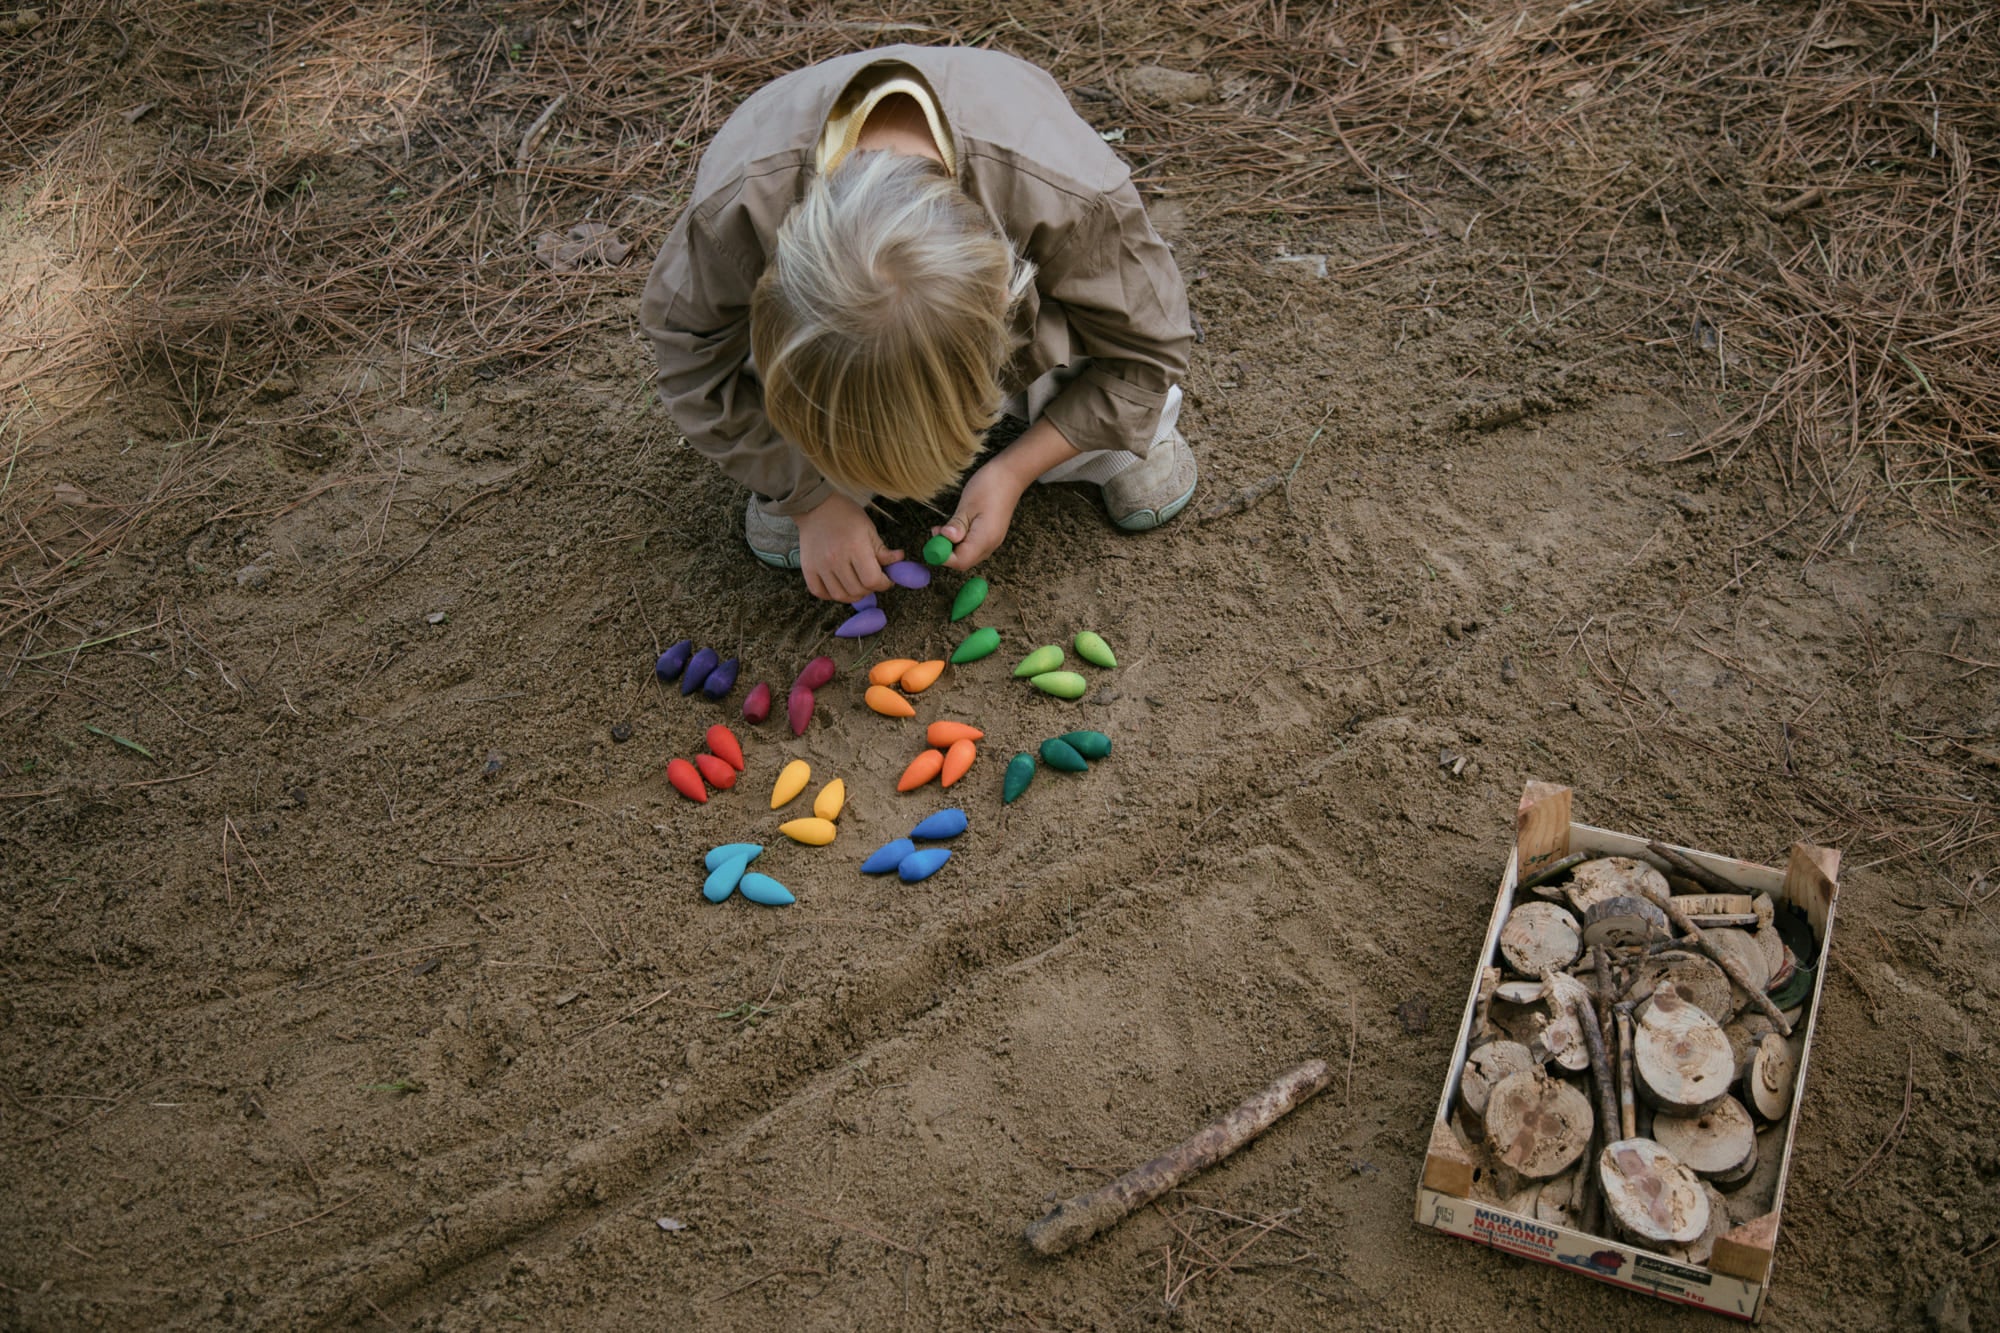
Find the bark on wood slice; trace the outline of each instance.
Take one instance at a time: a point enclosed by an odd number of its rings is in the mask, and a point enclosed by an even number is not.
[[[1745,1075],[1744,1087],[1750,1101],[1759,1115],[1770,1121],[1781,1120],[1791,1105],[1795,1068],[1789,1043],[1774,1031],[1760,1039]]]
[[[1697,1116],[1687,1117],[1661,1112],[1654,1119],[1652,1137],[1677,1160],[1705,1178],[1733,1174],[1748,1165],[1753,1166],[1757,1148],[1755,1124],[1747,1110],[1733,1097],[1725,1095],[1713,1107]]]
[[[1762,994],[1770,981],[1770,971],[1765,954],[1748,931],[1732,928],[1703,931],[1704,936],[1717,951],[1737,965],[1748,985],[1740,986],[1732,982],[1732,997],[1738,1009],[1750,1004],[1749,987],[1753,987]]]
[[[1669,1246],[1665,1251],[1668,1257],[1697,1266],[1707,1266],[1712,1256],[1716,1240],[1733,1226],[1727,1211],[1727,1200],[1709,1183],[1704,1180],[1702,1188],[1709,1204],[1709,1223],[1700,1237],[1684,1246]]]
[[[1663,985],[1671,983],[1682,997],[1689,1000],[1720,1023],[1729,1021],[1738,1010],[1729,980],[1720,967],[1708,958],[1692,955],[1682,955],[1677,957],[1648,959],[1640,965],[1630,990],[1630,999],[1648,998]]]
[[[1570,1228],[1576,1226],[1576,1212],[1581,1201],[1576,1189],[1583,1177],[1580,1170],[1567,1172],[1544,1183],[1538,1193],[1533,1219],[1548,1225]]]
[[[1571,1084],[1551,1077],[1539,1068],[1507,1077],[1492,1090],[1486,1113],[1488,1146],[1500,1164],[1529,1179],[1544,1179],[1557,1175],[1579,1159],[1588,1147],[1595,1119],[1588,1098]]]
[[[1646,898],[1648,887],[1665,896],[1669,890],[1664,876],[1650,864],[1629,858],[1607,857],[1587,862],[1577,867],[1568,886],[1570,901],[1579,912],[1586,912],[1591,906],[1611,898],[1625,896]]]
[[[1767,990],[1773,982],[1777,981],[1785,963],[1786,949],[1782,938],[1774,928],[1767,925],[1750,933],[1752,938],[1764,960],[1767,980]]]
[[[1702,893],[1677,895],[1672,899],[1678,909],[1691,916],[1716,915],[1748,915],[1754,912],[1754,898],[1748,894],[1723,894]]]
[[[1670,933],[1668,920],[1664,912],[1645,898],[1621,895],[1604,899],[1585,909],[1582,936],[1584,947],[1630,947],[1643,946]]]
[[[1724,1033],[1730,1043],[1737,1076],[1739,1081],[1747,1071],[1758,1044],[1764,1036],[1776,1030],[1765,1016],[1754,1011],[1742,1014],[1724,1026]]]
[[[1634,1033],[1634,1067],[1639,1086],[1657,1108],[1694,1116],[1709,1108],[1728,1091],[1735,1070],[1729,1044],[1720,1024],[1700,1008],[1683,999],[1671,983],[1657,988]]]
[[[1736,1169],[1709,1177],[1709,1183],[1725,1191],[1733,1191],[1750,1181],[1759,1168],[1764,1139],[1760,1138],[1754,1141],[1751,1153]],[[1766,1135],[1774,1138],[1780,1136]]]
[[[1511,1041],[1500,1040],[1486,1043],[1468,1054],[1460,1079],[1460,1108],[1469,1126],[1482,1130],[1492,1090],[1506,1078],[1536,1068],[1536,1063],[1527,1046]]]
[[[1576,920],[1568,911],[1552,903],[1530,902],[1515,906],[1502,928],[1499,944],[1503,958],[1514,973],[1533,978],[1543,978],[1548,972],[1565,968],[1577,958],[1581,950],[1580,930]]]
[[[1655,1246],[1690,1243],[1702,1235],[1709,1225],[1709,1198],[1697,1177],[1651,1139],[1636,1138],[1612,1142],[1599,1154],[1598,1167],[1606,1203],[1620,1227],[1637,1238]]]

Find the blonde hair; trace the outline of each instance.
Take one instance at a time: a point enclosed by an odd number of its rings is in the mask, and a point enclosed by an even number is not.
[[[898,498],[929,499],[950,486],[972,462],[1001,408],[1000,370],[1012,349],[1009,314],[1033,278],[1033,266],[1015,256],[991,218],[932,160],[888,152],[851,153],[832,173],[813,179],[804,198],[780,226],[771,261],[756,285],[751,306],[751,336],[767,417],[826,477],[845,489]]]

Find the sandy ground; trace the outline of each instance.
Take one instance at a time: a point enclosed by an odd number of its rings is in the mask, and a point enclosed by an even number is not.
[[[5,687],[0,1019],[0,1318],[13,1327],[261,1326],[891,1328],[1683,1326],[1700,1317],[1418,1230],[1410,1220],[1422,1151],[1525,778],[1571,783],[1581,820],[1777,864],[1799,838],[1844,848],[1842,911],[1766,1321],[1773,1328],[2000,1327],[2000,1161],[1991,1134],[2000,967],[1991,883],[2000,579],[1986,497],[1968,492],[1954,521],[1885,500],[1815,548],[1773,453],[1670,463],[1715,416],[1678,352],[1610,339],[1584,258],[1554,261],[1533,290],[1479,279],[1497,263],[1534,267],[1549,219],[1528,209],[1463,244],[1434,244],[1372,204],[1312,225],[1190,208],[1185,189],[1162,200],[1202,327],[1184,417],[1205,487],[1188,516],[1155,536],[1118,535],[1085,489],[1036,490],[987,574],[1001,654],[948,672],[901,723],[861,706],[868,662],[945,653],[952,580],[886,597],[890,628],[861,645],[831,638],[840,616],[741,548],[741,494],[687,449],[648,394],[627,307],[559,368],[386,396],[340,429],[280,425],[204,455],[194,485],[88,570]],[[1333,1085],[1245,1152],[1065,1259],[1034,1260],[1019,1233],[1047,1204],[1139,1161],[1307,1057],[1333,1064]],[[703,807],[675,796],[661,770],[738,706],[687,700],[650,679],[656,649],[689,635],[780,690],[818,652],[841,664],[808,735],[741,726],[749,773]],[[16,496],[80,487],[91,506],[146,492],[178,430],[157,382],[137,377],[43,431],[13,481]],[[973,820],[945,872],[917,888],[861,878],[856,862],[942,800],[893,788],[932,717],[983,726],[981,759],[951,796]],[[1121,658],[1076,704],[1037,696],[1009,673],[1026,649],[1099,629]],[[790,758],[849,787],[835,844],[786,844],[765,794]],[[801,900],[785,911],[700,901],[701,852],[748,839]],[[1005,756],[1078,726],[1114,737],[1110,759],[999,804]],[[247,409],[277,422],[356,372],[331,353]],[[1275,471],[1290,483],[1246,512],[1199,523],[1194,514]],[[1471,217],[1479,194],[1440,172],[1439,207]],[[1660,220],[1637,214],[1619,244],[1664,245]],[[912,542],[926,520],[913,509],[886,520]],[[47,233],[12,222],[15,253]]]

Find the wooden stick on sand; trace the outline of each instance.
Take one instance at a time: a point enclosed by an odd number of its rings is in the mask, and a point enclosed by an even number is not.
[[[1286,1072],[1267,1088],[1177,1146],[1096,1190],[1067,1200],[1026,1228],[1025,1238],[1032,1249],[1044,1256],[1054,1256],[1106,1229],[1191,1176],[1224,1159],[1263,1132],[1278,1119],[1328,1084],[1332,1074],[1324,1061],[1313,1060]]]

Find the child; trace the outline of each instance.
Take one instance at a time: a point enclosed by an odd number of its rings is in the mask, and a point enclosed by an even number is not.
[[[961,479],[1004,410],[1027,425],[972,473],[941,532],[958,544],[948,566],[967,570],[1000,546],[1024,489],[1035,480],[1096,483],[1117,526],[1144,531],[1172,519],[1194,494],[1196,462],[1176,426],[1191,336],[1184,286],[1169,251],[1149,224],[1126,169],[1041,69],[1006,55],[973,49],[896,46],[837,58],[784,76],[748,98],[723,125],[699,166],[691,201],[654,265],[641,302],[641,325],[656,350],[661,396],[693,445],[751,490],[745,536],[760,561],[802,571],[813,596],[849,602],[891,586],[883,567],[904,555],[885,546],[865,508],[877,497],[929,500]]]

